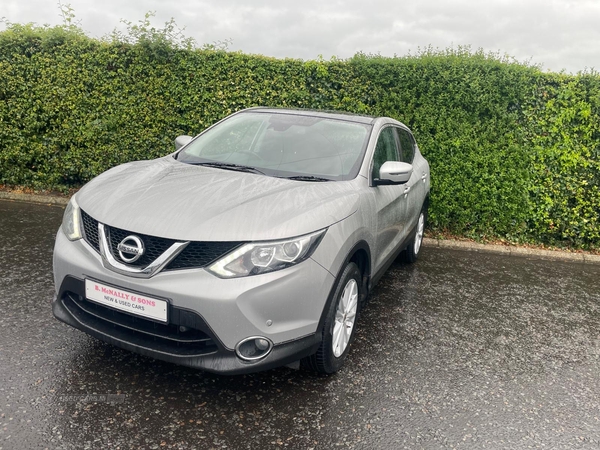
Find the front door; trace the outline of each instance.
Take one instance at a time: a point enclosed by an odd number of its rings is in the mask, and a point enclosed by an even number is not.
[[[400,146],[400,160],[413,165],[413,172],[410,179],[405,186],[409,190],[405,196],[406,200],[406,222],[407,232],[416,226],[421,208],[422,208],[426,193],[426,181],[424,168],[420,163],[419,159],[415,157],[415,141],[411,134],[407,130],[400,128],[396,129],[399,138]]]
[[[370,188],[373,196],[377,218],[375,260],[375,271],[377,271],[390,256],[404,238],[408,232],[405,219],[407,207],[407,196],[405,192],[408,186],[403,184],[396,185],[377,185]],[[400,161],[398,142],[394,127],[389,126],[381,130],[373,156],[372,172],[371,176],[374,181],[379,180],[379,168],[387,161]]]

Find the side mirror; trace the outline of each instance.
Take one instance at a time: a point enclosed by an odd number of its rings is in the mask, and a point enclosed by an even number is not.
[[[176,151],[180,149],[184,146],[188,144],[193,138],[192,136],[184,135],[180,135],[182,136],[178,136],[175,140],[175,147]]]
[[[376,184],[402,184],[408,182],[413,172],[413,165],[404,162],[390,161],[386,161],[380,168],[380,174],[379,179]]]

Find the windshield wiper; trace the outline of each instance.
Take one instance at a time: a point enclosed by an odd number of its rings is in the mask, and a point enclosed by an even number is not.
[[[254,167],[236,164],[231,163],[215,162],[199,162],[197,163],[189,163],[189,164],[201,166],[205,166],[230,170],[253,173],[259,174],[266,175],[265,173],[258,169]]]
[[[321,182],[334,181],[332,180],[327,178],[315,176],[307,175],[298,175],[300,176],[280,177],[291,180],[304,181],[316,181]]]

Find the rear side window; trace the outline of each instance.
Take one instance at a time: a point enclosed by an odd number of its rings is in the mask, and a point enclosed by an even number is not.
[[[400,142],[401,150],[401,161],[412,164],[414,158],[415,150],[415,142],[411,134],[406,130],[399,128],[397,130]]]
[[[379,179],[380,167],[387,161],[399,161],[397,144],[393,129],[392,127],[387,127],[380,132],[373,157],[372,179]]]

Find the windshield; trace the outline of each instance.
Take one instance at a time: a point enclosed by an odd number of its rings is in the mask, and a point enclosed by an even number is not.
[[[342,120],[285,113],[247,112],[233,116],[200,135],[183,149],[176,157],[179,161],[192,164],[219,163],[252,167],[267,175],[300,179],[314,177],[327,180],[345,180],[354,178],[358,174],[371,129],[370,125]]]

